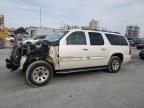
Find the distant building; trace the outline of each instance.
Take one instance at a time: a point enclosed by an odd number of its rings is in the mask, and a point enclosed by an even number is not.
[[[4,29],[4,15],[0,15],[0,30]]]
[[[13,32],[17,29],[12,27],[7,29],[9,29],[9,32]]]
[[[86,30],[98,30],[98,21],[97,21],[93,19],[89,22],[89,26],[82,26],[81,29]]]
[[[61,30],[66,30],[75,29],[79,29],[80,27],[76,25],[63,24],[63,25],[58,28]]]
[[[135,26],[127,26],[126,31],[126,37],[129,38],[139,38],[140,28],[141,27]]]
[[[97,30],[98,28],[98,21],[97,21],[93,19],[89,22],[89,28],[92,30]]]
[[[90,29],[89,26],[82,26],[81,29],[84,30],[89,30]]]
[[[38,35],[49,35],[55,31],[55,29],[54,28],[40,27],[35,27],[31,26],[27,28],[26,29],[27,34],[28,32],[28,37],[32,37]]]

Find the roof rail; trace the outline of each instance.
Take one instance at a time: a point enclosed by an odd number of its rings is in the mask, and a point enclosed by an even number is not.
[[[116,32],[115,32],[104,30],[100,30],[88,29],[81,29],[84,30],[88,30],[97,31],[104,32],[113,33],[120,34],[122,33]]]

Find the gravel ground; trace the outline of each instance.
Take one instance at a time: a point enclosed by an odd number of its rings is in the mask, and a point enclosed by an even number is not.
[[[51,82],[47,85],[43,87],[37,88],[33,88],[27,85],[25,81],[24,73],[19,71],[11,72],[5,67],[5,59],[8,55],[9,49],[0,49],[0,108],[144,108],[144,61],[140,60],[138,56],[139,51],[132,47],[132,58],[131,62],[127,64],[122,66],[121,72],[114,74],[105,72],[101,70],[99,71],[83,72],[79,73],[56,75]]]

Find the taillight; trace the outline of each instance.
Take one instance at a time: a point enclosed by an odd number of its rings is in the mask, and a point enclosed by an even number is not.
[[[131,55],[131,46],[129,44],[129,55]]]

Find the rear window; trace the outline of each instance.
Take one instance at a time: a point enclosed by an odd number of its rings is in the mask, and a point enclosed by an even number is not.
[[[112,34],[105,34],[111,45],[120,45],[127,46],[128,44],[128,43],[125,38],[124,36]]]

